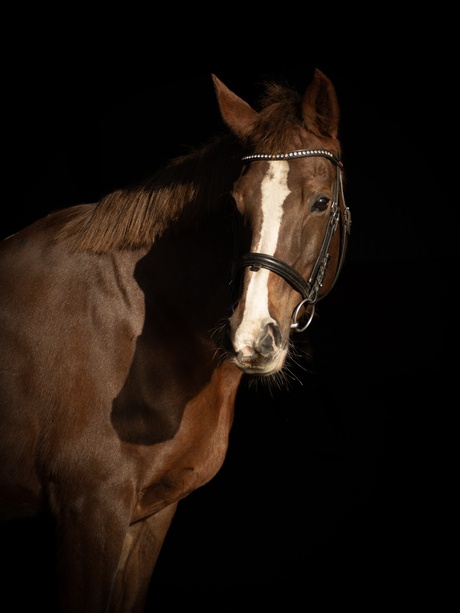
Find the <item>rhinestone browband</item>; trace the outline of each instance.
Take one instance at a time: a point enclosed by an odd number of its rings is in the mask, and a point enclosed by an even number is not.
[[[304,150],[296,150],[285,153],[269,154],[261,153],[263,154],[254,154],[243,157],[241,161],[254,161],[277,160],[284,160],[309,157],[320,156],[328,158],[337,166],[344,167],[341,161],[329,151],[320,149],[306,149]]]

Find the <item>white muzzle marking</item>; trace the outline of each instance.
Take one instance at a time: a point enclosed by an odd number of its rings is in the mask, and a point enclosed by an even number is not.
[[[275,161],[269,163],[269,168],[261,184],[262,225],[260,239],[254,250],[257,253],[262,253],[274,256],[276,250],[283,212],[283,205],[290,192],[288,182],[289,165],[287,161]],[[260,332],[266,325],[275,321],[270,315],[268,307],[268,283],[269,271],[263,268],[256,272],[252,271],[246,298],[245,309],[242,320],[235,334],[234,341],[236,352],[241,351],[244,358],[254,354],[254,342]]]

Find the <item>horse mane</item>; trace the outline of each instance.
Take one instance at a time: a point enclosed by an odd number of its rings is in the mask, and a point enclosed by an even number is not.
[[[101,254],[116,250],[150,248],[155,240],[180,217],[188,221],[202,218],[220,205],[224,196],[230,191],[241,170],[241,158],[244,152],[254,151],[270,153],[284,151],[291,147],[294,142],[301,142],[300,131],[305,130],[301,110],[302,99],[298,92],[278,83],[265,83],[265,92],[259,105],[260,111],[250,135],[250,142],[240,143],[232,136],[226,136],[215,139],[199,150],[178,158],[146,180],[127,188],[117,190],[105,196],[98,203],[75,206],[51,215],[49,223],[55,226],[54,242],[67,241],[71,249],[77,251],[89,251]]]
[[[268,82],[259,103],[260,110],[258,119],[251,133],[251,139],[256,143],[259,152],[273,153],[282,152],[292,146],[292,136],[302,126],[301,111],[301,98],[297,91],[291,89],[279,83]]]
[[[208,216],[222,204],[222,199],[226,197],[241,169],[241,147],[233,137],[220,137],[210,142],[201,149],[172,160],[165,168],[158,171],[150,177],[126,188],[119,189],[105,196],[97,203],[74,206],[50,216],[50,222],[55,228],[53,242],[67,241],[72,251],[89,251],[102,254],[117,250],[132,250],[151,247],[154,241],[182,215],[188,222]]]
[[[265,88],[260,103],[261,108],[258,119],[251,132],[251,140],[256,144],[257,152],[264,153],[274,153],[285,152],[294,148],[304,148],[306,132],[310,131],[305,123],[303,115],[303,96],[296,90],[284,84],[277,82],[265,82]],[[310,135],[318,141],[313,146],[327,149],[333,152],[340,150],[340,144],[338,140],[324,133],[320,128]],[[322,133],[321,138],[316,135]]]

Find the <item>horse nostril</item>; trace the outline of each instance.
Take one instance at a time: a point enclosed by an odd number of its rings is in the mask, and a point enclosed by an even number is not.
[[[255,342],[255,348],[257,352],[264,356],[268,356],[272,354],[277,352],[279,348],[280,334],[279,327],[275,323],[271,323],[266,325],[262,331],[258,335]]]
[[[231,322],[229,320],[223,329],[221,342],[223,348],[228,355],[238,361],[250,361],[258,358],[271,358],[274,354],[278,353],[281,343],[281,335],[279,327],[277,323],[273,321],[265,325],[263,329],[260,331],[255,340],[246,339],[243,343],[235,344],[235,339],[233,338]]]

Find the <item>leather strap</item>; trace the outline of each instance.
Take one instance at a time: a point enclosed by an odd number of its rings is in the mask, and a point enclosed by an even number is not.
[[[308,297],[311,288],[309,283],[292,267],[276,257],[260,253],[248,253],[238,258],[234,264],[232,270],[232,276],[234,279],[239,270],[246,267],[255,272],[263,268],[275,273],[282,277],[291,287],[301,294],[304,299]]]

